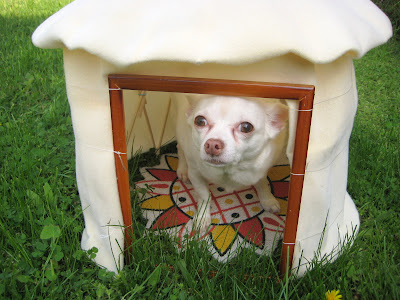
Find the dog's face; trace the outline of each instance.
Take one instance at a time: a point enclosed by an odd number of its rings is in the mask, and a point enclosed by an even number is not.
[[[200,153],[200,158],[205,162],[210,165],[218,167],[231,164],[234,165],[241,161],[251,159],[257,156],[260,152],[284,127],[288,116],[287,107],[279,103],[266,100],[251,100],[234,97],[211,96],[195,101],[191,101],[192,105],[190,110],[187,112],[188,122],[192,129],[192,134],[194,146]]]

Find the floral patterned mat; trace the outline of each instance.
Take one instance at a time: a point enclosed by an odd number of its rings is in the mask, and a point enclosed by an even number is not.
[[[226,193],[223,188],[215,185],[210,184],[211,198],[211,211],[212,223],[207,233],[199,237],[193,229],[193,217],[197,208],[195,197],[196,193],[191,185],[183,183],[177,178],[176,171],[179,159],[173,154],[166,154],[161,157],[161,162],[158,166],[141,168],[140,171],[144,179],[135,183],[137,187],[148,189],[144,199],[140,204],[143,215],[147,220],[146,228],[150,230],[165,231],[171,237],[171,241],[175,241],[178,249],[184,249],[185,241],[192,237],[199,238],[207,242],[212,256],[222,262],[226,262],[237,255],[242,247],[253,248],[256,253],[268,255],[276,246],[277,241],[282,237],[283,233],[287,203],[290,169],[289,165],[278,165],[270,169],[267,179],[272,187],[272,192],[281,203],[281,210],[279,214],[275,214],[264,211],[259,201],[255,188],[251,187],[230,193]]]

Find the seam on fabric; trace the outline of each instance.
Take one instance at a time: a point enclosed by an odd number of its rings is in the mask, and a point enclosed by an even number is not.
[[[319,102],[314,103],[314,106],[316,106],[323,103],[334,100],[334,99],[339,98],[347,94],[352,91],[352,90],[354,86],[353,85],[353,81],[352,83],[346,91],[341,94],[338,95],[331,98],[326,99]]]
[[[317,105],[343,96],[350,92],[354,87],[355,83],[354,77],[354,66],[351,62],[351,66],[348,65],[350,64],[346,64],[346,71],[348,71],[349,72],[351,76],[351,80],[349,86],[345,91],[340,94],[327,99],[323,100],[320,102],[315,102],[314,105],[315,106]],[[314,65],[314,74],[316,74],[315,66],[317,65]],[[353,67],[351,67],[352,65]]]
[[[346,150],[347,146],[347,144],[345,144],[335,157],[334,157],[328,165],[320,169],[314,170],[308,170],[306,167],[306,173],[317,172],[324,170],[332,165],[341,154]]]

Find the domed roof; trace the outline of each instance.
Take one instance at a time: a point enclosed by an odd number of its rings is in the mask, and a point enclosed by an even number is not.
[[[124,66],[146,61],[181,61],[197,63],[214,62],[228,64],[240,64],[249,63],[289,53],[293,53],[315,63],[328,63],[347,53],[358,59],[372,48],[386,42],[392,35],[391,22],[370,0],[305,0],[301,1],[289,0],[253,0],[249,1],[235,0],[204,0],[200,1],[180,0],[148,0],[144,1],[130,0],[76,0],[59,11],[49,18],[37,28],[32,37],[33,43],[40,48],[55,48],[82,49],[117,65]]]

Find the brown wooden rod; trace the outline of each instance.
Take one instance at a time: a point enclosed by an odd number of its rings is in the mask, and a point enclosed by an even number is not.
[[[283,240],[282,244],[280,274],[284,275],[287,269],[290,273],[293,262],[293,256],[296,239],[301,202],[303,187],[306,165],[312,113],[314,94],[313,92],[305,96],[299,103],[299,108],[296,131],[294,151],[289,188],[288,203]]]
[[[111,116],[113,136],[115,165],[117,182],[121,208],[123,217],[125,241],[124,249],[128,249],[132,242],[132,219],[130,195],[127,155],[127,150],[125,134],[125,121],[123,101],[122,94],[122,90],[118,89],[115,85],[110,84],[110,96]]]
[[[286,269],[291,270],[301,201],[307,154],[315,86],[279,83],[197,78],[120,74],[109,75],[114,147],[115,152],[126,153],[125,124],[121,89],[185,93],[212,94],[217,95],[289,99],[300,100],[292,168],[292,174],[289,187],[288,208],[283,241],[281,261],[281,274],[285,274]],[[122,165],[120,156],[116,154],[115,158],[121,207],[123,213],[124,223],[128,230],[125,231],[126,242],[124,247],[129,247],[131,240],[132,221],[127,168],[126,154],[122,156]]]
[[[195,78],[142,75],[119,74],[109,75],[109,82],[123,89],[154,91],[168,92],[187,93],[209,94],[218,95],[268,98],[289,99],[301,99],[306,95],[314,90],[314,86],[308,85],[289,84],[283,83],[274,83],[250,81],[227,80],[217,79]]]

